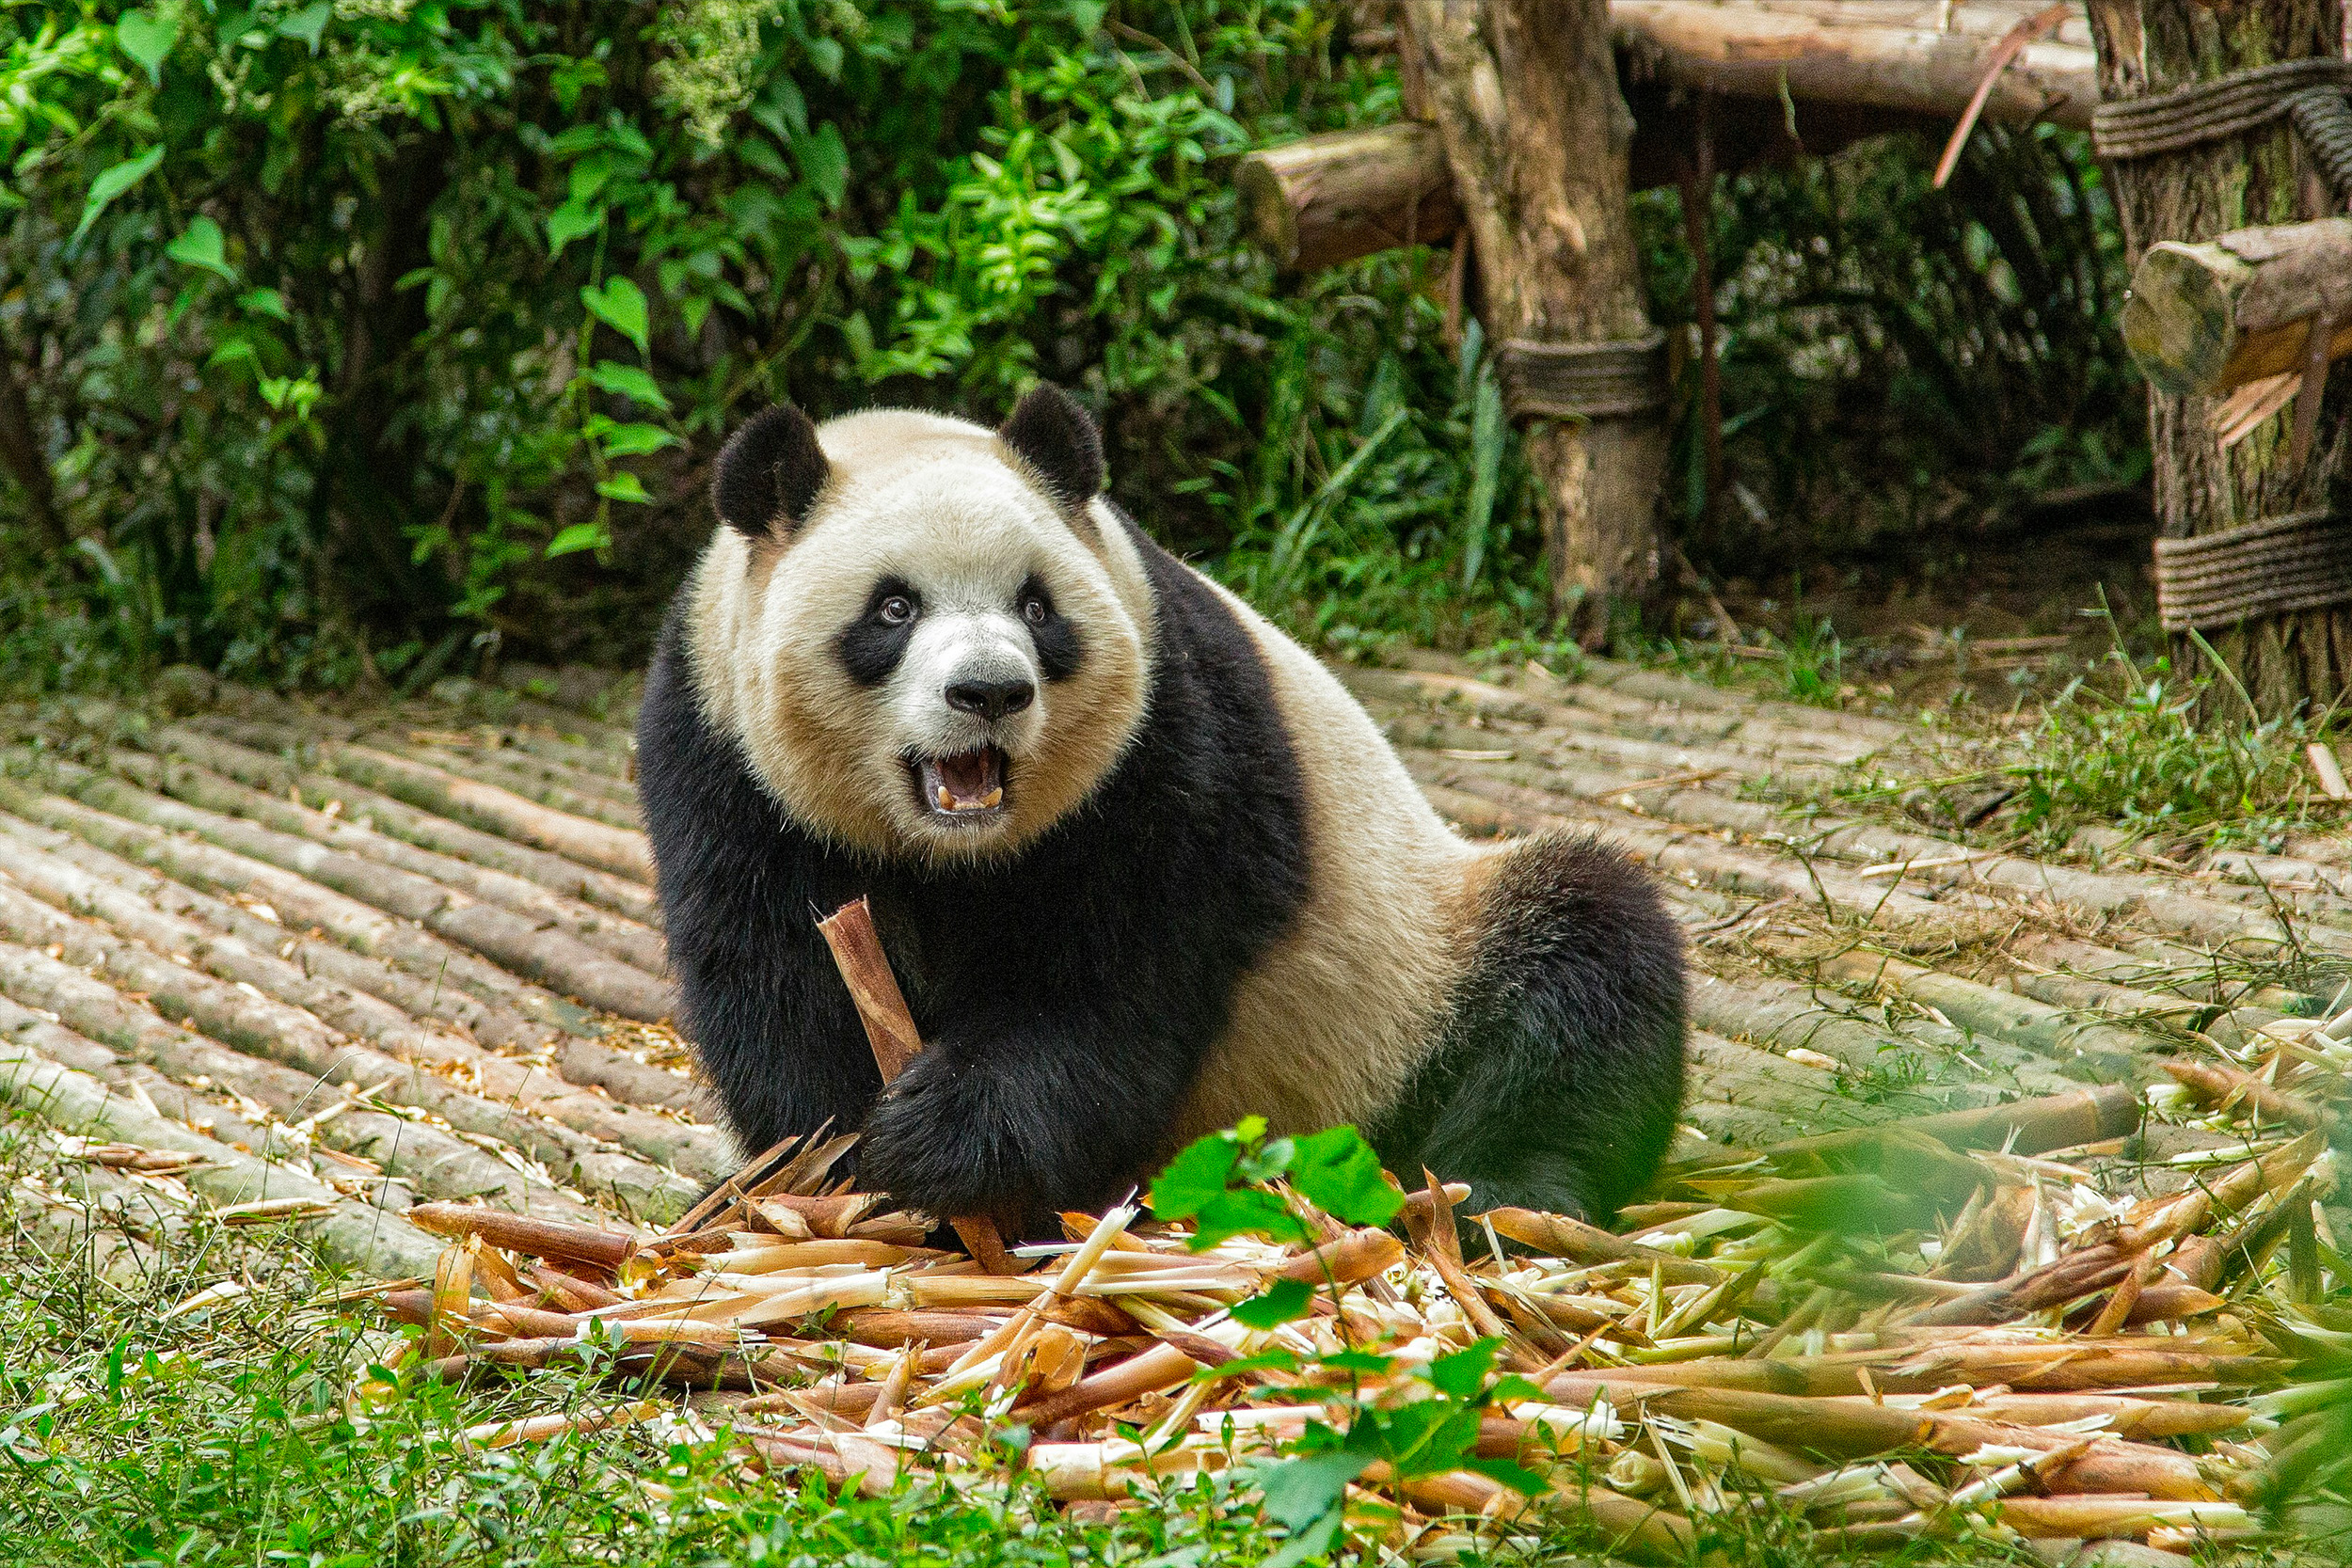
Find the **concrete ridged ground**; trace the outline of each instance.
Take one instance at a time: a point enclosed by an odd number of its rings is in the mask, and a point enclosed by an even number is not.
[[[428,699],[330,709],[192,679],[159,695],[170,718],[88,703],[20,736],[0,788],[0,1090],[63,1131],[211,1155],[199,1195],[213,1204],[306,1197],[299,1224],[351,1264],[392,1275],[426,1268],[437,1244],[398,1217],[421,1199],[474,1199],[550,1216],[666,1223],[735,1163],[674,1034],[645,843],[635,822],[627,681],[569,671],[530,695],[446,681]],[[1789,813],[1771,798],[1863,763],[1900,773],[1908,732],[1884,721],[1768,702],[1597,661],[1575,683],[1525,673],[1485,683],[1431,659],[1429,668],[1346,673],[1438,806],[1471,832],[1597,831],[1661,873],[1693,940],[1692,1076],[1682,1155],[2094,1082],[2152,1082],[2167,1053],[2210,1053],[2282,1011],[2312,1011],[2329,969],[2352,970],[2352,852],[2315,839],[2286,856],[2224,855],[2195,868],[2087,848],[2062,863],[1972,851],[1924,828]]]

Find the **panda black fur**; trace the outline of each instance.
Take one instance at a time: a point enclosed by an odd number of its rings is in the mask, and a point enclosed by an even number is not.
[[[1512,1203],[1601,1216],[1649,1176],[1672,1133],[1682,1091],[1683,980],[1678,931],[1642,874],[1591,839],[1548,836],[1500,847],[1465,844],[1435,816],[1358,704],[1309,656],[1228,594],[1163,552],[1104,499],[1100,440],[1074,403],[1041,387],[997,432],[926,414],[875,411],[815,426],[788,407],[755,418],[722,452],[713,491],[723,523],[664,626],[639,722],[639,772],[685,1026],[738,1139],[751,1151],[822,1124],[863,1129],[859,1177],[933,1214],[986,1213],[1025,1231],[1057,1210],[1112,1202],[1188,1138],[1256,1112],[1283,1132],[1356,1122],[1393,1169],[1470,1181],[1475,1207]],[[816,919],[865,894],[928,1048],[886,1093]]]

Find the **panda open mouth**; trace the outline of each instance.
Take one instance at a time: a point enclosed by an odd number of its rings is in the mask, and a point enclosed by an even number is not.
[[[961,820],[987,819],[1002,811],[1005,798],[1006,754],[992,746],[946,756],[915,758],[911,761],[918,796],[926,809],[934,815]]]

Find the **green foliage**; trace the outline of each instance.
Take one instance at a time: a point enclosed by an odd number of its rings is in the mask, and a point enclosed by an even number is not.
[[[1928,737],[1930,756],[1947,767],[1925,784],[1876,778],[1835,791],[1842,804],[1866,806],[1897,802],[1932,818],[1965,819],[1968,802],[2005,789],[2009,803],[1982,832],[2032,842],[2043,852],[2058,851],[2085,826],[2111,826],[2166,847],[2192,843],[2278,850],[2295,829],[2331,830],[2341,822],[2342,808],[2313,795],[2305,747],[2328,730],[2333,714],[2262,720],[2223,660],[2206,650],[2221,679],[2179,680],[2168,656],[2137,662],[2117,632],[2103,666],[2071,681],[2026,723],[1954,724],[1940,737]]]
[[[1483,1413],[1499,1399],[1534,1399],[1539,1391],[1520,1378],[1493,1376],[1500,1340],[1488,1338],[1409,1370],[1394,1356],[1353,1350],[1303,1362],[1278,1348],[1202,1373],[1218,1378],[1248,1371],[1296,1371],[1304,1365],[1341,1374],[1357,1389],[1363,1375],[1406,1370],[1430,1390],[1426,1397],[1397,1402],[1350,1397],[1343,1427],[1313,1420],[1282,1459],[1256,1468],[1266,1516],[1288,1528],[1290,1538],[1266,1568],[1288,1568],[1332,1549],[1343,1527],[1345,1485],[1376,1461],[1403,1479],[1470,1469],[1532,1496],[1545,1490],[1543,1478],[1509,1461],[1482,1458],[1473,1453]],[[1287,1243],[1311,1244],[1317,1233],[1300,1201],[1346,1225],[1385,1226],[1403,1210],[1403,1198],[1381,1170],[1375,1153],[1352,1126],[1267,1142],[1263,1119],[1251,1117],[1233,1129],[1202,1137],[1179,1154],[1152,1187],[1151,1203],[1156,1219],[1194,1221],[1193,1249],[1201,1250],[1236,1234],[1256,1233]],[[1232,1308],[1233,1319],[1253,1329],[1269,1329],[1306,1314],[1314,1291],[1299,1281],[1284,1281]],[[1329,1387],[1320,1385],[1300,1397],[1327,1400]]]
[[[1889,540],[1952,532],[2055,489],[2137,482],[2148,474],[2144,393],[2121,347],[2116,322],[2127,281],[2120,229],[2087,136],[2045,124],[2024,130],[1979,124],[1947,190],[1929,185],[1935,145],[1918,136],[1880,137],[1828,158],[1750,171],[1723,181],[1711,208],[1727,491],[1706,517],[1695,364],[1685,363],[1668,506],[1682,519],[1691,559],[1724,577],[1757,577],[1759,564],[1800,565]],[[1693,268],[1677,192],[1662,189],[1635,198],[1654,313],[1669,325],[1694,321]]]
[[[1295,1138],[1266,1140],[1264,1118],[1253,1117],[1228,1130],[1201,1137],[1178,1154],[1151,1186],[1150,1200],[1154,1216],[1162,1221],[1191,1220],[1196,1227],[1189,1245],[1200,1251],[1237,1234],[1259,1232],[1301,1244],[1312,1242],[1314,1233],[1298,1212],[1266,1184],[1285,1180],[1309,1203],[1343,1224],[1385,1226],[1401,1211],[1403,1200],[1381,1169],[1376,1155],[1354,1128],[1343,1126]]]
[[[1347,54],[1337,10],[1308,1],[688,0],[657,8],[453,0],[21,0],[1,9],[0,364],[24,388],[61,516],[56,529],[0,524],[0,594],[44,612],[0,636],[0,681],[23,685],[188,658],[232,673],[326,682],[474,663],[518,641],[551,657],[636,657],[666,593],[707,530],[703,465],[732,423],[787,395],[820,415],[881,401],[959,409],[993,421],[1032,378],[1060,379],[1106,417],[1117,496],[1168,541],[1210,560],[1294,627],[1345,648],[1401,635],[1460,646],[1527,627],[1546,605],[1525,491],[1480,353],[1448,350],[1419,253],[1387,255],[1295,288],[1240,242],[1224,157],[1257,143],[1395,114],[1393,71]]]
[[[2257,721],[2245,704],[2224,722],[2201,721],[2200,712],[2215,705],[2233,705],[2230,697],[2173,682],[2169,658],[2159,657],[2143,670],[2117,652],[2120,694],[2110,694],[2078,677],[2048,706],[2032,738],[2032,756],[2008,769],[2020,784],[2018,828],[2059,840],[2086,821],[2109,821],[2126,830],[2166,835],[2218,827],[2225,837],[2256,844],[2298,815],[2296,797],[2304,793],[2307,765],[2302,752],[2314,728],[2300,718]]]

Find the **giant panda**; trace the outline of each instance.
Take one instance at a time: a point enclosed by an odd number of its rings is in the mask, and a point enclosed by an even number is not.
[[[923,412],[863,411],[817,426],[792,406],[768,408],[733,435],[714,466],[715,532],[667,616],[640,712],[638,774],[685,1030],[733,1132],[748,1151],[825,1126],[861,1130],[858,1181],[936,1216],[983,1215],[1032,1235],[1057,1211],[1114,1203],[1188,1140],[1257,1114],[1279,1134],[1354,1123],[1394,1171],[1469,1182],[1472,1211],[1508,1204],[1601,1217],[1651,1174],[1676,1125],[1682,1089],[1684,985],[1679,931],[1641,871],[1586,836],[1466,843],[1434,814],[1363,709],[1315,659],[1229,592],[1169,556],[1106,499],[1099,434],[1066,393],[1041,386],[996,429]],[[864,894],[927,1048],[887,1090],[816,921]]]

